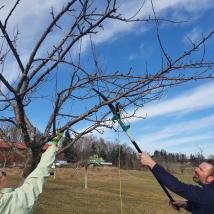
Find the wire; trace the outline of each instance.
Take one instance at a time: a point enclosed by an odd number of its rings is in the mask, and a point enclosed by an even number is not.
[[[121,160],[120,162],[121,157],[121,153],[120,138],[119,131],[117,131],[117,135],[118,147],[119,147],[118,152],[118,166],[119,182],[119,189],[120,205],[120,213],[122,214],[123,212],[123,208],[122,193],[122,187],[121,172]]]

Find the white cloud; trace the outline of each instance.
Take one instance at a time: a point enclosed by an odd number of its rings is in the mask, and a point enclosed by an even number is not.
[[[177,21],[186,21],[187,20],[182,18],[179,20],[179,17],[182,17],[184,12],[191,14],[193,17],[192,19],[196,20],[200,15],[198,13],[202,14],[208,9],[214,7],[213,1],[209,0],[203,0],[199,2],[196,0],[172,0],[174,1],[166,0],[153,0],[153,2],[156,14],[161,14],[160,17],[163,18],[173,19],[175,12],[178,19]],[[106,42],[111,42],[116,40],[120,38],[121,34],[133,32],[135,34],[139,34],[139,33],[143,34],[147,32],[150,26],[145,26],[144,23],[125,23],[120,21],[112,20],[107,20],[104,24],[104,30],[102,30],[97,34],[93,36],[94,43],[99,44]],[[139,9],[142,4],[142,0],[134,0],[130,1],[118,0],[118,13],[122,14],[124,17],[129,18],[133,16]],[[151,1],[147,0],[144,5],[135,18],[143,19],[144,18],[153,17],[152,7],[151,6]],[[89,38],[85,37],[83,41],[83,50],[86,50],[89,46],[90,42]],[[196,31],[191,33],[192,37],[194,35],[193,39],[198,39],[201,31]],[[172,12],[171,17],[165,17],[164,14],[170,10]],[[133,59],[133,53],[132,55],[130,59]]]
[[[34,0],[33,2],[28,0],[22,0],[18,5],[9,20],[7,27],[9,31],[12,31],[18,24],[22,38],[31,41],[35,39],[32,36],[36,34],[36,32],[41,31],[42,27],[47,23],[47,20],[51,18],[50,11],[51,7],[53,7],[55,11],[59,11],[65,0],[60,1],[56,0],[42,1],[44,0]],[[1,5],[5,5],[5,6],[1,11],[0,15],[0,19],[3,21],[6,17],[13,6],[15,2],[15,1],[2,0]]]
[[[214,84],[205,84],[198,87],[193,90],[188,91],[184,93],[179,96],[167,101],[163,101],[152,106],[145,107],[145,109],[148,109],[148,116],[146,120],[141,121],[145,129],[148,120],[153,117],[162,116],[162,118],[170,113],[172,117],[169,117],[169,122],[167,123],[162,122],[158,125],[153,124],[152,128],[146,130],[146,133],[140,132],[136,133],[135,137],[141,148],[151,151],[155,149],[167,148],[172,148],[176,146],[186,146],[193,144],[199,144],[202,142],[206,142],[214,139],[214,132],[210,131],[214,125],[214,114],[205,117],[201,117],[201,115],[199,115],[193,119],[188,118],[187,116],[178,121],[173,120],[173,115],[183,112],[191,113],[197,110],[206,109],[214,106],[214,102],[213,99],[209,99],[214,96]],[[111,139],[115,138],[113,131],[106,128],[104,134],[105,138]],[[139,130],[140,123],[135,124],[133,119],[129,121],[134,132],[136,125]],[[125,134],[121,134],[121,142],[130,142]],[[188,148],[185,152],[191,153]],[[189,121],[184,121],[187,119]],[[97,135],[96,133],[93,134]]]
[[[137,56],[133,54],[132,54],[128,56],[128,60],[134,60]]]
[[[47,20],[50,19],[50,8],[53,6],[56,10],[60,10],[63,5],[66,1],[51,0],[47,1],[39,0],[34,0],[33,2],[28,0],[21,1],[10,20],[10,25],[14,27],[18,24],[21,25],[21,31],[25,32],[22,34],[26,34],[30,37],[24,37],[29,40],[34,39],[29,35],[33,36],[35,32],[40,31],[44,23],[47,23]],[[203,0],[199,2],[196,0],[188,0],[184,1],[180,0],[176,0],[172,1],[166,0],[158,1],[160,0],[153,0],[154,6],[157,13],[165,11],[170,8],[177,9],[184,8],[182,9],[189,12],[202,11],[213,6],[214,4],[211,0]],[[120,22],[115,22],[115,20],[112,20],[105,23],[105,30],[100,32],[95,38],[97,43],[105,42],[120,32],[124,32],[133,30],[133,27],[137,25],[137,23],[132,23],[128,24]],[[134,15],[138,10],[142,3],[142,0],[136,0],[130,1],[118,0],[118,12],[122,14],[128,18]],[[141,11],[138,13],[137,18],[144,18],[152,14],[152,10],[150,1],[146,1]],[[0,18],[3,19],[12,7],[15,1],[2,0],[1,5],[6,4],[5,8],[1,11]]]
[[[13,14],[8,24],[8,28],[10,29],[10,33],[18,24],[20,33],[20,38],[18,46],[19,52],[21,57],[25,62],[30,51],[33,46],[37,40],[38,33],[43,31],[43,28],[51,17],[49,13],[50,11],[50,7],[53,6],[55,10],[60,10],[64,3],[68,1],[64,0],[48,0],[50,1],[36,0],[32,1],[26,0],[22,0]],[[201,13],[207,9],[213,7],[214,3],[210,0],[203,0],[199,2],[196,0],[176,0],[172,1],[166,0],[158,1],[160,0],[155,0],[153,1],[157,14],[162,13],[164,18],[164,13],[169,9],[179,10],[180,12],[185,11],[191,13],[196,12],[200,10]],[[93,37],[95,43],[100,44],[104,42],[111,41],[117,39],[122,33],[129,32],[136,32],[143,27],[143,24],[135,23],[129,23],[129,24],[113,20],[109,20],[104,23],[105,30],[99,32],[100,33]],[[125,0],[119,0],[118,5],[119,7],[118,12],[122,14],[128,18],[134,15],[138,9],[142,2],[141,0],[131,0],[133,1]],[[1,5],[5,4],[5,8],[2,9],[0,15],[0,19],[4,20],[10,9],[12,8],[15,1],[1,0]],[[139,13],[137,17],[140,18],[144,18],[152,14],[151,6],[150,1],[146,1],[142,9]],[[84,38],[82,46],[83,51],[87,49],[90,43],[89,38]],[[14,71],[8,71],[7,73],[13,76],[12,80],[17,78],[17,69],[14,69]],[[57,35],[53,35],[53,37],[57,37]],[[144,28],[144,32],[146,31]]]
[[[145,106],[144,110],[141,111],[141,115],[147,113],[148,115],[147,119],[143,120],[139,123],[138,119],[134,119],[130,122],[134,130],[139,128],[140,125],[144,126],[144,129],[140,132],[136,134],[137,142],[140,142],[140,147],[145,150],[151,152],[157,149],[165,149],[168,151],[170,150],[174,152],[183,152],[187,154],[193,153],[201,147],[205,150],[206,145],[213,141],[214,137],[214,133],[213,129],[214,123],[214,115],[213,113],[214,101],[212,98],[214,95],[214,82],[202,85],[198,87],[185,92],[174,98],[167,100],[151,105]],[[196,113],[196,111],[201,110],[204,112],[209,109],[211,113],[207,113],[205,118],[201,114],[195,115],[192,120],[191,117],[188,117],[190,113]],[[214,153],[214,146],[213,149],[206,150],[206,155]],[[154,117],[159,117],[155,120],[158,120],[158,124],[157,124],[149,120]],[[182,114],[185,113],[185,117],[181,116],[178,120],[177,116]],[[168,122],[164,122],[163,118],[167,118]],[[151,128],[146,129],[148,123]],[[133,123],[138,120],[138,123]]]
[[[145,145],[146,144],[156,144],[158,141],[158,145],[160,142],[164,142],[164,147],[167,141],[176,141],[178,145],[179,143],[184,142],[184,139],[189,138],[187,135],[191,135],[198,136],[199,132],[202,137],[204,137],[201,135],[206,135],[207,131],[211,129],[214,125],[214,115],[210,115],[210,116],[198,119],[191,120],[174,124],[163,124],[160,129],[159,131],[154,131],[153,133],[147,134],[142,136]],[[176,138],[178,134],[183,136],[187,136],[185,138],[181,138],[182,140]]]
[[[42,32],[47,23],[47,20],[51,18],[50,13],[50,9],[52,5],[55,10],[59,10],[65,1],[66,0],[57,1],[59,0],[48,0],[50,1],[36,0],[32,1],[26,0],[22,0],[18,5],[15,11],[14,11],[7,24],[7,30],[11,36],[16,28],[20,34],[18,37],[19,39],[17,43],[17,50],[24,65],[29,57],[29,54],[32,49],[33,45],[35,45],[38,36],[38,32]],[[4,66],[4,75],[8,81],[12,82],[16,80],[19,72],[19,68],[13,56],[8,57],[9,62]],[[0,6],[5,5],[3,9],[0,12],[0,19],[3,24],[9,12],[15,4],[15,1],[1,0]]]
[[[199,145],[198,143],[205,142],[209,140],[212,140],[214,136],[213,137],[213,133],[212,135],[205,134],[207,135],[199,135],[200,134],[196,135],[182,137],[179,137],[177,138],[160,141],[157,142],[152,144],[148,144],[144,142],[142,142],[142,144],[145,149],[152,150],[156,149],[158,150],[162,149],[166,149],[166,150],[171,147],[171,148],[175,146],[180,146],[180,148],[182,148],[181,146],[186,146],[191,145],[192,147],[192,144],[196,146],[200,146]],[[185,151],[189,153],[188,149]],[[203,144],[202,145],[203,147]]]
[[[201,28],[200,27],[196,27],[194,28],[188,33],[184,36],[183,41],[185,44],[189,44],[193,42],[194,43],[195,43],[199,42],[202,38],[202,34],[203,32]]]
[[[205,84],[198,87],[194,89],[184,93],[181,95],[175,98],[155,103],[150,104],[139,110],[138,109],[137,115],[142,116],[148,115],[146,116],[149,118],[155,117],[157,116],[173,114],[181,112],[181,113],[190,112],[196,111],[202,109],[207,109],[213,107],[214,107],[214,99],[210,99],[214,96],[214,84],[213,82],[211,83]],[[132,122],[141,120],[138,118],[134,118],[133,117]]]

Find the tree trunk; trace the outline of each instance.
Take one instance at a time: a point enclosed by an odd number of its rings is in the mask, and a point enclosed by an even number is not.
[[[25,179],[37,166],[39,162],[41,157],[40,152],[40,148],[33,148],[32,150],[31,148],[31,153],[30,153],[25,165],[22,175],[22,178]]]

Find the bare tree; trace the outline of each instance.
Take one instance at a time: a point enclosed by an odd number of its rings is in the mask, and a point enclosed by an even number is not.
[[[6,132],[7,139],[11,142],[22,142],[23,140],[21,135],[20,134],[18,129],[16,128],[18,127],[16,127],[10,123],[5,122],[1,124],[1,129],[2,129],[5,134]]]
[[[63,131],[69,129],[74,136],[72,143],[76,142],[82,136],[94,130],[101,131],[101,127],[111,127],[109,116],[110,111],[103,107],[118,100],[125,106],[133,106],[136,110],[145,104],[160,97],[164,89],[192,80],[196,80],[209,78],[213,78],[213,60],[207,60],[205,52],[206,42],[213,36],[214,30],[205,36],[197,43],[192,42],[192,47],[179,54],[175,57],[170,56],[165,49],[160,37],[159,24],[162,21],[171,21],[158,18],[153,10],[154,18],[142,19],[135,19],[135,15],[130,18],[125,17],[117,12],[118,5],[116,0],[105,0],[101,7],[98,0],[69,0],[59,12],[51,9],[51,20],[35,43],[26,61],[24,61],[20,55],[18,45],[20,32],[16,30],[11,33],[7,28],[10,24],[10,20],[18,6],[23,2],[20,0],[16,0],[14,5],[5,17],[5,19],[0,21],[0,28],[1,32],[0,43],[0,59],[1,71],[0,75],[1,85],[0,91],[1,113],[0,122],[12,124],[18,131],[31,153],[29,164],[23,174],[24,178],[36,165],[38,160],[41,147],[55,136],[56,129]],[[147,70],[140,73],[131,69],[126,72],[122,71],[105,72],[101,67],[97,57],[95,47],[93,43],[93,34],[99,34],[104,28],[103,22],[109,19],[124,22],[153,22],[156,27],[156,33],[162,55],[162,66],[156,71],[151,71]],[[38,138],[38,130],[29,113],[31,108],[40,101],[38,108],[38,116],[43,103],[48,103],[50,112],[42,135]],[[83,39],[90,37],[95,69],[88,69],[81,61],[81,51]],[[5,66],[11,59],[15,60],[17,65],[17,78],[12,81],[8,81],[5,72]],[[105,94],[109,99],[109,101],[101,101],[92,89],[93,87]],[[0,136],[11,146],[10,141],[3,129],[0,129]],[[77,124],[86,124],[86,127],[79,131],[75,128]],[[71,51],[76,51],[79,50],[77,60],[72,57]],[[43,88],[48,85],[52,90],[45,93]],[[203,52],[202,57],[197,57],[196,52]],[[76,111],[73,106],[82,106]],[[127,117],[134,117],[136,111],[131,115],[127,115]],[[0,5],[0,10],[4,10],[4,5]],[[67,78],[60,79],[62,73]],[[47,41],[49,45],[47,49]]]
[[[2,168],[5,168],[8,163],[9,158],[11,153],[11,149],[6,149],[2,151],[1,150],[1,154],[3,158],[3,161]]]

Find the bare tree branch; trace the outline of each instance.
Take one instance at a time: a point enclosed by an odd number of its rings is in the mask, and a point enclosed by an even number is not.
[[[213,36],[214,30],[202,37],[200,41],[196,42],[191,41],[191,47],[172,57],[165,47],[165,43],[161,40],[160,31],[160,23],[167,21],[174,24],[178,22],[176,21],[159,18],[156,14],[152,0],[151,2],[154,18],[137,19],[137,15],[143,9],[143,5],[128,19],[122,14],[118,14],[117,0],[105,0],[101,7],[93,0],[69,0],[58,13],[51,9],[51,20],[38,39],[32,49],[25,68],[20,59],[18,45],[20,38],[17,37],[18,31],[14,36],[14,42],[9,38],[12,38],[6,28],[9,24],[8,20],[13,16],[18,4],[23,3],[17,0],[14,6],[6,17],[4,25],[0,22],[0,28],[3,34],[0,38],[0,63],[1,67],[0,80],[4,88],[0,88],[0,100],[1,104],[0,113],[0,124],[9,123],[15,126],[21,138],[31,151],[30,170],[23,173],[27,175],[36,165],[40,152],[43,145],[54,138],[55,130],[63,131],[68,130],[75,136],[70,146],[83,136],[93,131],[102,132],[103,128],[112,128],[110,112],[105,106],[111,103],[120,102],[124,108],[133,107],[133,112],[122,117],[127,118],[136,117],[137,110],[153,100],[160,99],[166,89],[190,81],[214,78],[214,60],[206,55],[206,44]],[[156,38],[162,52],[162,66],[156,70],[152,70],[147,66],[138,71],[131,68],[123,71],[107,71],[103,68],[92,37],[105,29],[106,20],[125,22],[152,22],[156,30]],[[6,75],[5,66],[12,53],[18,64],[18,69],[21,73],[14,82],[9,81]],[[40,133],[32,115],[32,108],[37,110],[37,116],[45,107],[49,106],[43,121],[43,129]],[[90,52],[90,65],[82,63],[82,56],[83,42],[85,38],[91,41]],[[91,88],[95,88],[108,96],[108,101],[102,101]],[[49,38],[51,44],[45,45]],[[77,125],[82,127],[81,131],[77,129]],[[6,132],[2,130],[2,137]],[[197,51],[198,56],[194,55]],[[57,38],[53,37],[57,34]]]
[[[13,12],[16,8],[20,1],[21,0],[17,0],[13,7],[9,13],[6,19],[5,18],[4,29],[6,29],[7,25],[7,23],[9,19],[12,15]]]
[[[0,28],[3,34],[5,39],[6,39],[8,44],[10,47],[11,51],[12,51],[17,62],[22,72],[24,73],[24,68],[18,53],[11,41],[9,36],[6,30],[1,21],[0,22]]]

